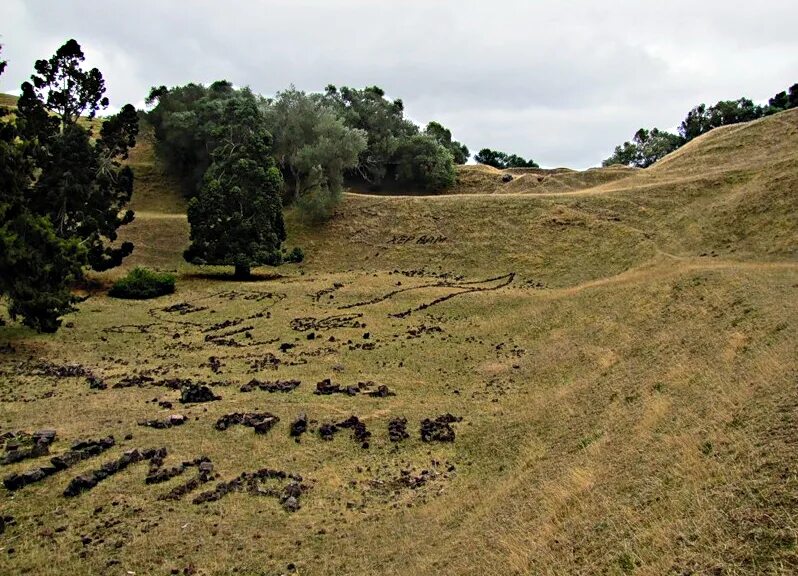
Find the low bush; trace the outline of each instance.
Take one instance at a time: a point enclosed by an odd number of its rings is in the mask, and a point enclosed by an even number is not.
[[[126,276],[117,281],[112,287],[108,294],[112,297],[127,299],[147,299],[173,293],[175,289],[175,278],[172,274],[156,272],[145,268],[137,267]]]

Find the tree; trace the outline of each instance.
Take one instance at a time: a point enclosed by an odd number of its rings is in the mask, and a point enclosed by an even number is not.
[[[488,165],[499,169],[516,168],[537,168],[540,166],[531,159],[527,160],[517,155],[513,154],[509,155],[503,152],[492,150],[484,147],[474,158],[478,163]]]
[[[235,90],[229,81],[216,81],[208,87],[191,83],[184,86],[168,89],[164,86],[152,88],[146,101],[148,105],[156,104],[147,115],[147,119],[154,129],[157,153],[164,162],[168,172],[180,180],[185,194],[188,198],[195,196],[202,185],[204,174],[211,162],[213,151],[223,137],[228,121],[224,116],[227,101],[232,99],[258,102],[258,98],[248,89]]]
[[[39,152],[34,144],[22,138],[16,123],[5,118],[11,113],[6,108],[0,108],[0,294],[9,297],[9,312],[13,318],[21,317],[24,324],[42,332],[55,332],[60,324],[59,317],[71,310],[74,299],[69,289],[71,282],[82,277],[82,266],[85,261],[85,250],[76,239],[66,240],[57,236],[48,218],[32,213],[25,199],[34,182],[36,170],[35,159]],[[4,71],[6,63],[0,59],[0,75]]]
[[[378,85],[359,90],[343,86],[340,90],[329,84],[323,97],[324,102],[329,104],[348,127],[365,131],[368,146],[359,154],[358,164],[350,173],[373,185],[378,186],[395,170],[397,149],[403,139],[416,135],[419,131],[416,125],[404,118],[404,106],[401,99],[389,100],[385,97],[385,92]]]
[[[285,178],[290,181],[289,191],[286,195],[287,202],[296,202],[306,216],[313,220],[326,220],[340,199],[345,171],[357,166],[360,153],[364,151],[367,145],[365,133],[361,130],[349,128],[322,99],[313,97],[291,87],[264,105],[267,128],[273,136],[273,155]]]
[[[692,109],[680,126],[679,132],[685,143],[717,127],[754,120],[763,116],[766,111],[760,106],[754,104],[752,100],[743,97],[737,100],[719,101],[714,106],[708,107],[704,104],[700,104]]]
[[[398,164],[397,169],[397,179],[417,186],[427,191],[434,192],[453,185],[455,181],[455,175],[453,161],[451,153],[435,139],[427,135],[419,134],[403,140],[399,145],[397,151]]]
[[[794,108],[798,107],[798,82],[789,88],[788,97],[788,108]]]
[[[431,121],[426,127],[424,133],[433,138],[440,144],[446,148],[451,154],[455,163],[460,165],[465,164],[470,156],[469,149],[465,145],[453,140],[451,132],[443,126],[437,122]]]
[[[619,164],[634,167],[645,168],[652,165],[660,159],[678,148],[684,143],[681,137],[655,128],[648,130],[642,128],[636,132],[632,142],[627,141],[623,145],[616,147],[613,155],[602,162],[602,166],[607,166]]]
[[[212,151],[212,161],[203,178],[203,184],[197,196],[189,201],[188,212],[191,244],[184,254],[186,260],[195,264],[234,265],[236,278],[249,278],[251,266],[261,265],[279,265],[283,259],[279,248],[286,235],[283,221],[280,194],[283,184],[281,174],[271,159],[271,138],[265,129],[262,114],[255,101],[244,99],[229,99],[224,104],[224,116],[228,122],[224,130],[225,136]]]
[[[82,114],[92,119],[100,109],[108,106],[103,78],[96,68],[86,72],[79,67],[85,58],[76,40],[69,40],[48,60],[37,60],[31,83],[23,82],[17,106],[17,122],[21,136],[32,143],[36,158],[38,176],[25,197],[26,206],[35,214],[48,217],[58,237],[78,240],[86,249],[89,266],[99,271],[118,266],[133,250],[132,242],[124,242],[118,247],[110,246],[117,238],[117,228],[133,221],[134,213],[130,210],[122,211],[131,198],[133,187],[133,174],[131,168],[121,165],[138,134],[138,116],[131,104],[124,105],[118,114],[107,119],[103,124],[98,138],[92,143],[93,134],[78,122]]]

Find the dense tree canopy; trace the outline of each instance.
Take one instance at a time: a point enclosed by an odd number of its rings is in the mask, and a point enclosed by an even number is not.
[[[502,152],[484,148],[475,156],[475,160],[479,163],[495,167],[500,169],[515,168],[537,168],[540,166],[531,159],[527,160],[515,154],[507,154]]]
[[[129,242],[115,248],[109,244],[117,239],[117,228],[133,220],[133,212],[122,210],[132,194],[133,175],[130,169],[121,165],[138,132],[137,114],[131,105],[125,105],[119,114],[108,119],[97,138],[79,123],[81,116],[92,118],[102,108],[108,106],[102,74],[96,69],[82,71],[83,54],[77,41],[69,40],[48,60],[37,60],[31,82],[23,83],[14,119],[0,122],[0,293],[9,297],[11,314],[37,330],[52,332],[60,325],[59,317],[70,310],[74,300],[70,292],[70,283],[82,277],[82,267],[87,263],[96,270],[104,270],[119,264],[134,248]]]

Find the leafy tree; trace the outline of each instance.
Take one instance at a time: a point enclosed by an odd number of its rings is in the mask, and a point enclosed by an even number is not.
[[[314,220],[323,220],[330,216],[333,208],[340,199],[345,171],[357,166],[360,153],[367,147],[365,132],[347,127],[331,108],[320,99],[309,96],[293,87],[277,94],[276,98],[265,105],[266,125],[273,137],[273,154],[283,174],[290,182],[287,198],[288,202],[296,202],[307,216]]]
[[[499,169],[516,168],[537,168],[540,166],[531,159],[527,160],[517,155],[513,154],[509,155],[503,152],[492,150],[484,147],[474,158],[478,163],[492,166]]]
[[[455,163],[460,165],[465,164],[470,156],[469,149],[463,144],[452,139],[451,131],[447,129],[437,122],[432,121],[426,127],[424,133],[433,138],[440,144],[446,148],[451,154]]]
[[[76,239],[66,240],[57,236],[48,218],[31,212],[25,199],[35,180],[37,147],[23,138],[14,122],[4,118],[10,111],[0,107],[0,294],[9,297],[9,311],[12,317],[21,317],[24,324],[43,332],[55,332],[60,324],[59,316],[71,311],[74,299],[69,289],[70,283],[82,276],[82,265],[85,261],[85,250]],[[6,62],[0,60],[0,75],[4,71]]]
[[[401,181],[409,183],[431,192],[440,190],[454,184],[455,178],[452,154],[434,138],[424,134],[418,134],[409,138],[402,140],[397,149],[397,178]]]
[[[191,199],[188,208],[191,244],[184,254],[186,260],[195,264],[234,265],[236,278],[249,278],[251,266],[281,264],[282,258],[280,250],[281,242],[286,238],[280,196],[283,183],[280,172],[271,159],[271,138],[265,129],[261,111],[254,100],[231,98],[224,103],[223,115],[227,122],[224,139],[220,140],[212,153],[212,161],[203,178],[203,184],[197,196]]]
[[[348,127],[365,131],[368,146],[359,154],[359,161],[353,173],[365,181],[374,185],[380,185],[390,174],[396,163],[396,155],[400,142],[404,139],[419,133],[418,127],[404,117],[404,107],[402,99],[388,100],[380,87],[373,86],[360,90],[344,87],[339,90],[330,84],[327,88],[323,98],[336,112]]]
[[[98,111],[108,106],[102,74],[95,68],[87,72],[79,67],[85,58],[77,41],[69,40],[48,60],[37,60],[31,83],[23,82],[17,106],[17,122],[21,136],[32,143],[37,165],[37,177],[25,197],[26,206],[35,214],[48,217],[58,237],[78,240],[86,248],[89,265],[96,270],[105,270],[119,265],[133,250],[131,242],[124,242],[118,248],[109,245],[117,239],[117,228],[131,222],[135,216],[131,210],[122,211],[132,196],[133,174],[130,168],[121,164],[135,142],[138,131],[138,118],[135,109],[128,104],[102,124],[99,137],[93,142],[93,133],[78,123],[81,113],[92,119]]]
[[[684,142],[680,136],[655,128],[649,131],[641,128],[635,135],[632,141],[616,147],[613,155],[602,162],[602,166],[607,166],[620,164],[633,167],[646,168],[681,146]]]

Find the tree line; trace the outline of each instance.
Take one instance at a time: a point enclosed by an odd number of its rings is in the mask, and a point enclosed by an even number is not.
[[[613,154],[602,162],[603,166],[618,165],[645,168],[694,139],[717,127],[751,121],[789,109],[798,107],[798,82],[787,89],[770,98],[767,105],[757,105],[751,100],[745,97],[735,100],[720,101],[711,107],[703,103],[690,110],[680,125],[676,134],[654,128],[650,130],[642,128],[636,132],[632,140],[616,147]]]

